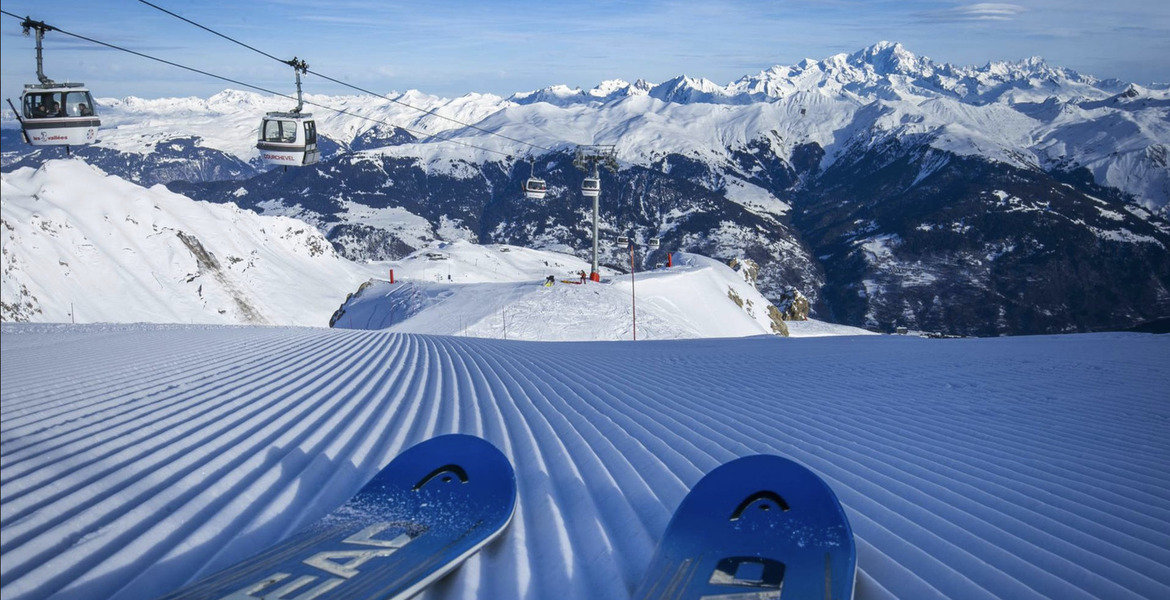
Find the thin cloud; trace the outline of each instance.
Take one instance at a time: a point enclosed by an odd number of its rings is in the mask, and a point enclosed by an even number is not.
[[[1012,21],[1017,16],[1027,11],[1025,7],[1013,4],[1003,3],[976,3],[943,10],[925,12],[920,15],[924,20],[937,23],[942,22],[970,22],[993,21]]]

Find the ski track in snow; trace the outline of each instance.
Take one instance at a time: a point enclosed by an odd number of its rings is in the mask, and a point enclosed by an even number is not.
[[[701,475],[738,456],[769,452],[793,458],[823,476],[841,499],[856,534],[859,560],[857,598],[1170,598],[1170,365],[1170,336],[1110,334],[946,341],[888,337],[536,343],[379,332],[262,327],[4,326],[0,453],[0,573],[4,598],[150,598],[240,560],[337,507],[403,449],[440,434],[458,432],[482,436],[502,449],[516,466],[519,494],[516,517],[507,533],[421,597],[428,598],[626,598],[638,582],[675,507]]]

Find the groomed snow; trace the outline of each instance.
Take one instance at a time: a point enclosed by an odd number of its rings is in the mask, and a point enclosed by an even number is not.
[[[1170,335],[1116,334],[950,340],[886,336],[540,343],[367,331],[227,326],[4,324],[0,341],[0,590],[5,598],[151,598],[240,559],[333,509],[407,446],[447,432],[485,436],[516,465],[520,496],[516,516],[506,534],[424,595],[428,599],[625,598],[637,583],[674,508],[700,476],[736,456],[771,452],[795,459],[821,475],[840,497],[857,536],[859,598],[1170,598],[1170,404]]]
[[[230,309],[242,298],[270,323],[321,323],[361,281],[395,272],[397,284],[375,281],[348,302],[339,329],[167,324],[3,324],[0,332],[0,596],[15,598],[150,599],[255,552],[337,507],[404,448],[445,432],[478,434],[500,447],[516,466],[520,497],[516,518],[506,535],[423,596],[431,599],[625,598],[637,583],[673,510],[700,476],[736,456],[772,452],[798,460],[824,477],[841,498],[856,532],[859,551],[858,599],[943,597],[1170,598],[1170,412],[1170,335],[1114,334],[943,341],[876,335],[819,321],[787,322],[793,340],[771,335],[765,300],[739,274],[714,260],[679,253],[674,268],[625,276],[605,270],[603,283],[563,284],[588,264],[567,254],[461,242],[437,244],[395,263],[361,266],[335,256],[321,235],[295,219],[266,217],[131,184],[71,160],[3,175],[4,307],[21,302],[33,321],[61,321],[74,311],[113,320],[248,322],[254,314]],[[631,337],[631,283],[638,291],[639,342],[617,342]]]
[[[419,252],[391,265],[397,273],[395,282],[373,280],[345,303],[333,327],[537,341],[600,341],[732,337],[785,333],[785,325],[772,323],[769,301],[738,273],[720,262],[700,255],[675,252],[674,266],[628,275],[608,275],[599,282],[581,283],[579,272],[589,272],[589,264],[572,256],[508,246],[481,246],[459,241]],[[855,328],[832,326],[837,335],[869,333]],[[554,277],[554,284],[546,287],[542,274]]]

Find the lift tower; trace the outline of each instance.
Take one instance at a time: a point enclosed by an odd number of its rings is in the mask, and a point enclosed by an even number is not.
[[[598,260],[599,234],[599,207],[600,185],[599,166],[603,166],[610,171],[616,173],[618,169],[616,157],[616,150],[614,145],[579,145],[576,149],[574,165],[587,174],[582,186],[582,194],[586,197],[592,197],[593,203],[593,227],[592,258],[590,279],[595,282],[600,280]]]

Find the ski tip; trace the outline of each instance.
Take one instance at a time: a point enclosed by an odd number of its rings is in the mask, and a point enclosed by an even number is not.
[[[831,487],[814,472],[794,460],[774,455],[755,455],[737,458],[710,471],[696,483],[675,512],[634,598],[669,598],[678,600],[711,597],[779,598],[782,589],[786,598],[850,598],[855,580],[856,562],[855,542],[847,517]]]
[[[450,491],[461,496],[470,494],[490,501],[495,506],[506,505],[509,522],[516,502],[517,484],[514,469],[510,460],[492,443],[482,438],[466,434],[445,434],[423,441],[405,450],[376,476],[375,480],[406,482],[412,493],[423,494]]]
[[[695,486],[691,493],[712,500],[716,494],[724,498],[724,504],[731,508],[727,511],[729,521],[738,521],[757,511],[765,513],[774,509],[777,513],[791,513],[802,518],[814,518],[821,521],[840,520],[852,539],[852,533],[845,513],[835,492],[820,476],[797,461],[777,455],[760,454],[738,458],[721,465],[707,474]]]

